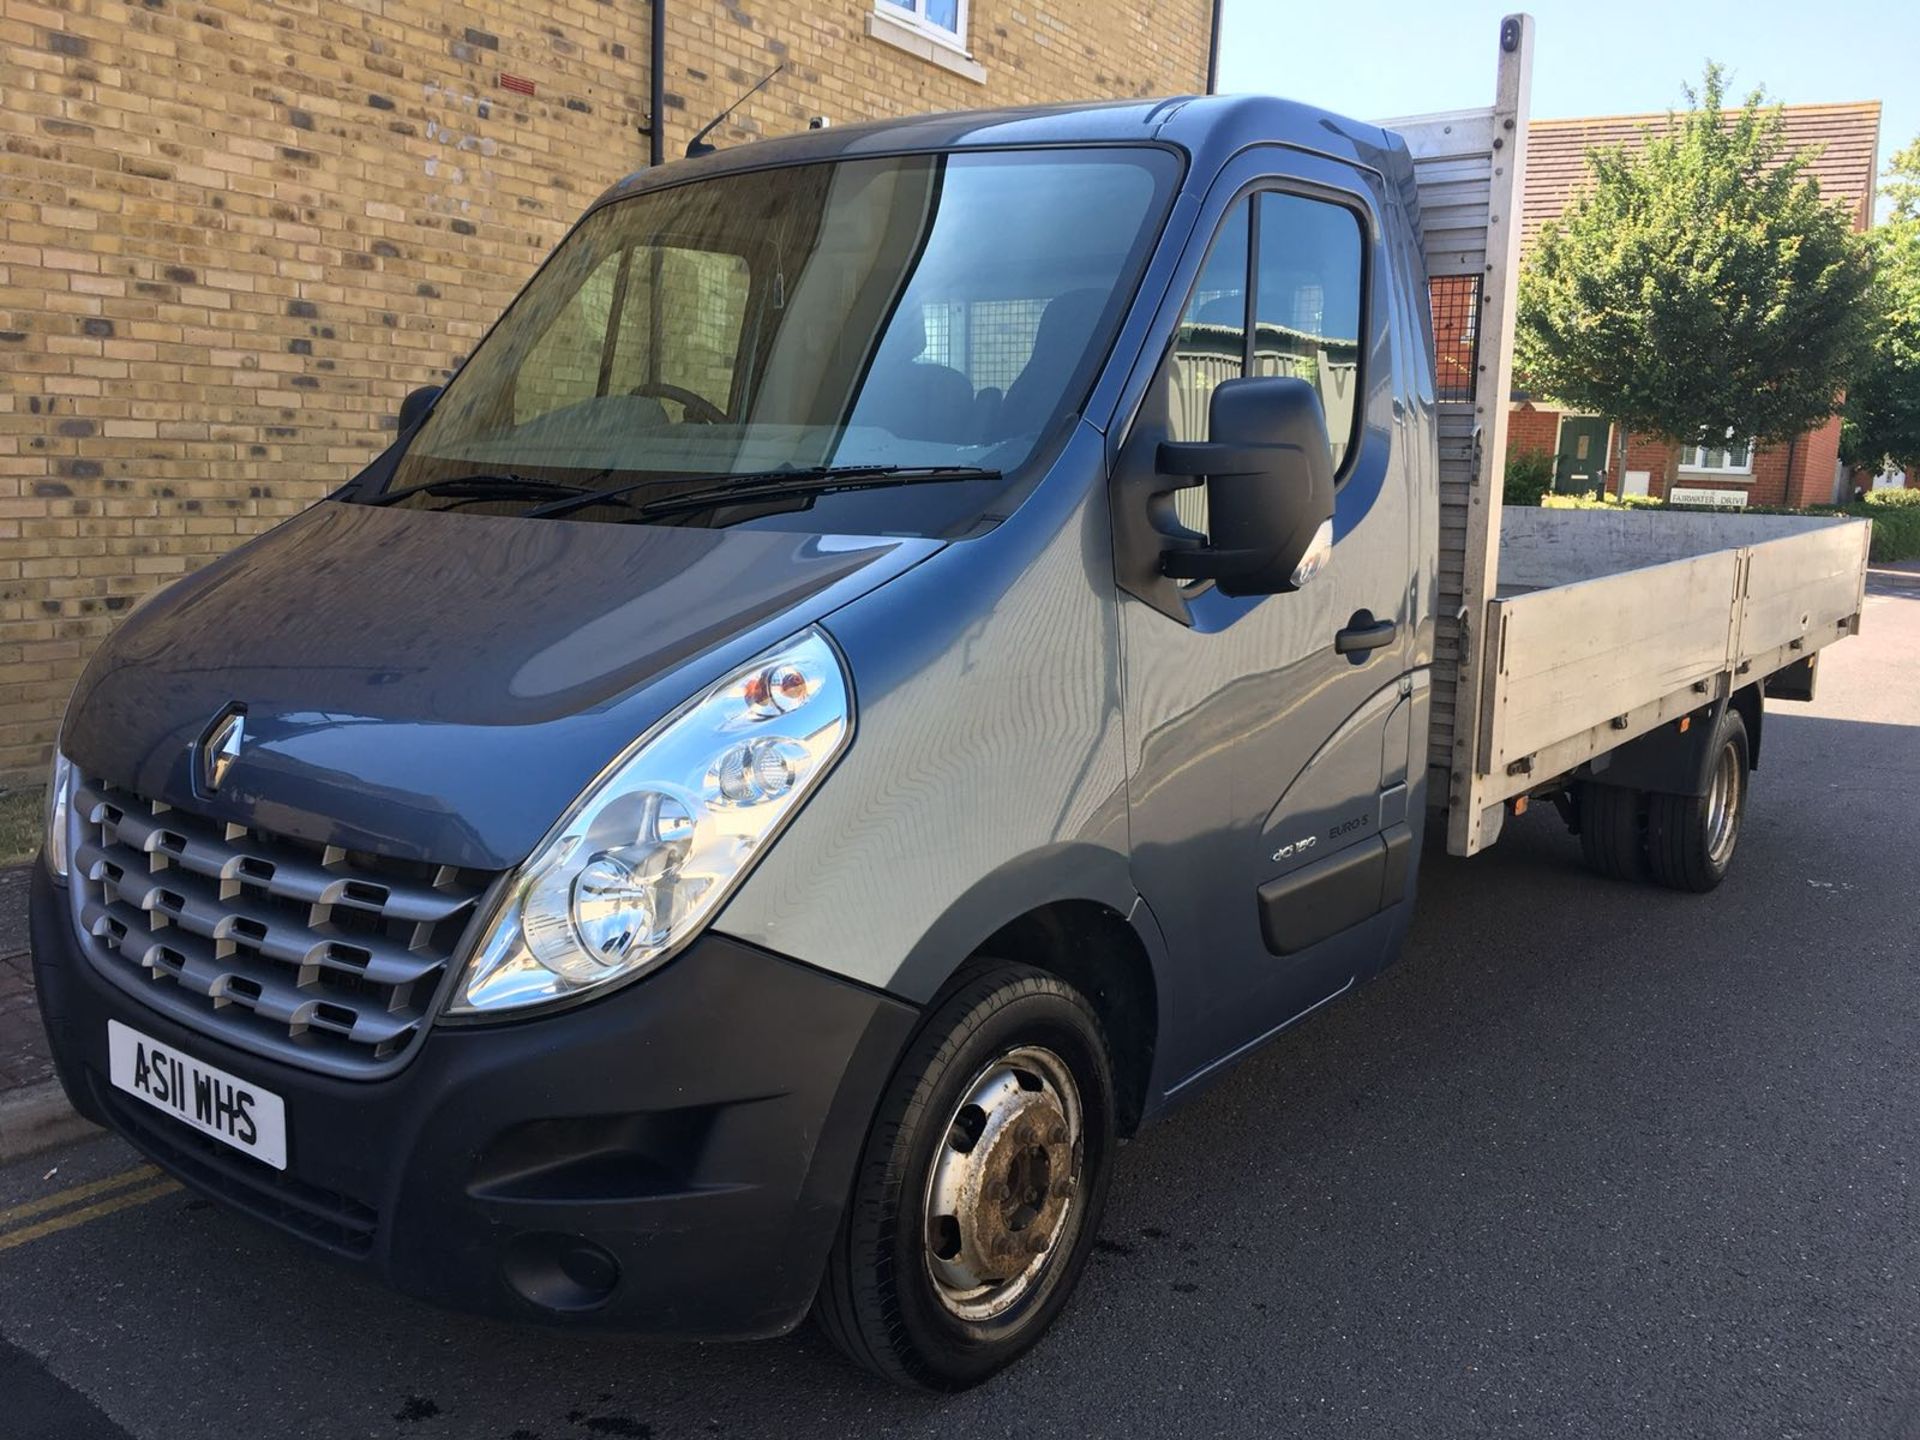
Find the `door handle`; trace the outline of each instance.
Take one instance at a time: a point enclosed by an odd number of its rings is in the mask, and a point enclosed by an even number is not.
[[[1397,634],[1397,624],[1393,619],[1375,620],[1367,610],[1356,614],[1346,627],[1335,633],[1335,652],[1344,655],[1362,654],[1392,644]]]

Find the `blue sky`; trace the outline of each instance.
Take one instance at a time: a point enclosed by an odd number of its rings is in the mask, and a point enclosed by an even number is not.
[[[1730,88],[1737,96],[1762,83],[1773,100],[1797,103],[1882,99],[1881,163],[1920,132],[1920,4],[1890,0],[1752,0],[1742,5],[1723,0],[1536,0],[1528,8],[1537,21],[1533,98],[1534,114],[1550,118],[1660,110],[1683,104],[1682,83],[1696,82],[1708,57],[1729,66]],[[1224,0],[1219,89],[1276,93],[1367,119],[1489,104],[1499,18],[1516,6],[1480,0],[1365,0],[1347,4],[1289,0]]]

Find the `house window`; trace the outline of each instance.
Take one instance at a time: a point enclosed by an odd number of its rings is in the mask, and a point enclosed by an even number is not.
[[[1740,476],[1752,474],[1752,440],[1734,438],[1730,428],[1717,443],[1709,443],[1703,435],[1702,443],[1682,448],[1679,467],[1683,471]]]
[[[936,39],[965,50],[967,38],[967,0],[875,0],[876,12],[882,16],[908,24]]]

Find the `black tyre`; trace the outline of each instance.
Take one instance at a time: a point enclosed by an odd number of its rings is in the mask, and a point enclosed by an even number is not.
[[[1748,738],[1743,718],[1730,707],[1724,714],[1714,741],[1707,793],[1696,797],[1654,793],[1649,796],[1647,818],[1647,856],[1654,880],[1667,888],[1702,893],[1717,887],[1729,869],[1746,809],[1749,769]]]
[[[1599,874],[1617,880],[1641,879],[1646,870],[1644,820],[1646,798],[1643,792],[1589,781],[1581,787],[1579,813],[1581,849],[1587,866]]]
[[[1100,1023],[1083,996],[1058,979],[1022,966],[995,964],[967,975],[929,1017],[889,1085],[862,1155],[842,1231],[833,1249],[814,1311],[821,1328],[846,1355],[885,1378],[942,1390],[959,1390],[982,1381],[1030,1349],[1058,1316],[1086,1263],[1105,1202],[1116,1135],[1112,1064]]]

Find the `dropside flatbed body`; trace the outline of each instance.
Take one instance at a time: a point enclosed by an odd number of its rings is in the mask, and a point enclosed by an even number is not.
[[[1502,509],[1529,103],[1532,21],[1516,15],[1505,22],[1494,106],[1384,123],[1406,140],[1415,162],[1424,255],[1437,313],[1462,317],[1446,334],[1438,375],[1439,553],[1429,752],[1429,804],[1446,810],[1448,851],[1470,855],[1496,839],[1509,801],[1600,766],[1617,747],[1765,681],[1859,629],[1870,525],[1839,518],[1598,510]]]

